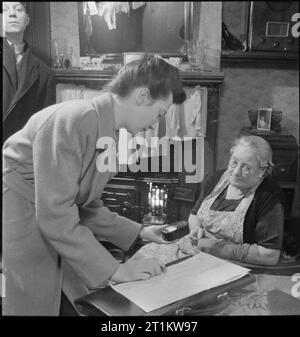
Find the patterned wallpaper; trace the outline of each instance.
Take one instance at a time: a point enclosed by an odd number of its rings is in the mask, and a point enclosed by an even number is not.
[[[287,129],[295,137],[299,146],[299,69],[283,69],[283,66],[277,65],[265,65],[261,64],[247,65],[238,65],[236,64],[223,66],[224,78],[224,82],[221,88],[219,118],[217,142],[217,170],[226,167],[230,148],[234,139],[239,133],[240,129],[245,126],[250,126],[250,122],[248,118],[248,110],[263,107],[270,107],[277,110],[281,110],[283,114],[281,125]]]

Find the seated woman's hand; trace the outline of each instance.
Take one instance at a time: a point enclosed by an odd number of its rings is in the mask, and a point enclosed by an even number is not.
[[[198,240],[197,245],[197,249],[200,251],[208,253],[214,255],[218,256],[219,250],[219,249],[223,247],[224,242],[222,240],[210,238],[202,238]]]
[[[199,250],[197,246],[198,240],[203,237],[204,233],[203,229],[199,226],[195,226],[191,228],[190,229],[190,233],[186,236],[179,240],[178,244],[179,248],[183,253],[188,254],[193,254],[193,255],[199,252]]]
[[[204,231],[201,226],[201,221],[196,215],[192,214],[189,217],[188,222],[190,230],[189,237],[190,235],[191,240],[193,243],[193,245],[197,245],[198,240],[202,238],[204,235]]]
[[[111,281],[118,283],[132,281],[149,279],[150,278],[159,275],[164,272],[166,268],[164,263],[155,258],[147,258],[149,259],[134,260],[126,263],[120,264],[118,268],[111,278]]]
[[[194,245],[194,240],[189,236],[191,235],[187,235],[179,240],[177,244],[181,252],[185,254],[190,254],[194,255],[198,252],[197,247],[198,246]]]
[[[190,230],[190,231],[189,235],[188,235],[195,246],[197,245],[198,240],[204,237],[204,230],[199,226],[195,227],[192,227]]]

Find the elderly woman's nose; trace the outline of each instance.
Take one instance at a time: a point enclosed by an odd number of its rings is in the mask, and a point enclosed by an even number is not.
[[[242,173],[241,168],[243,167],[241,165],[237,165],[233,170],[233,173],[236,175],[241,175]]]

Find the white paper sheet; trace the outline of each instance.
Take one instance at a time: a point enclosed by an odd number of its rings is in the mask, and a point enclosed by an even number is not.
[[[202,291],[210,289],[242,277],[247,274],[250,270],[205,253],[200,253],[188,259],[173,265],[169,266],[164,274],[154,277],[148,280],[140,281],[128,282],[116,285],[112,285],[113,289],[129,299],[145,311],[149,312],[198,293]]]

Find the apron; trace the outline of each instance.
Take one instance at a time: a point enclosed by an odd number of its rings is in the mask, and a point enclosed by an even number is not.
[[[12,168],[6,168],[3,173],[3,213],[2,217],[3,233],[3,271],[5,286],[5,295],[2,299],[2,309],[3,315],[26,316],[38,315],[47,316],[58,315],[59,313],[62,282],[62,271],[60,258],[44,239],[37,227],[35,214],[34,195],[34,186],[29,183],[19,174]]]
[[[221,211],[211,210],[210,208],[216,199],[225,189],[229,184],[229,172],[226,170],[213,190],[203,201],[197,213],[197,215],[201,221],[201,226],[204,231],[205,237],[216,239],[225,239],[237,244],[243,243],[243,226],[246,213],[254,197],[256,190],[262,181],[261,179],[256,185],[249,189],[234,211]]]

